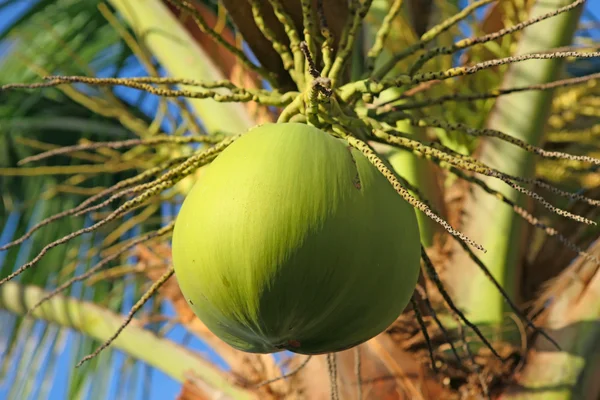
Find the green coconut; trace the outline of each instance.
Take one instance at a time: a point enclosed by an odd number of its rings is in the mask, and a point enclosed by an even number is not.
[[[277,123],[256,127],[229,146],[212,163],[187,196],[178,215],[173,236],[173,261],[177,279],[183,294],[196,314],[214,334],[236,349],[254,353],[270,353],[286,350],[302,354],[318,354],[345,350],[366,341],[385,330],[399,315],[408,303],[417,282],[420,257],[419,231],[414,209],[398,195],[386,179],[365,157],[346,142],[308,125],[297,123]]]

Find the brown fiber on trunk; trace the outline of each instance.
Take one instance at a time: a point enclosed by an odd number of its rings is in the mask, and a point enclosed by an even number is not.
[[[434,5],[433,4],[433,0],[408,0],[407,4],[410,16],[410,20],[417,37],[422,36],[428,29]]]

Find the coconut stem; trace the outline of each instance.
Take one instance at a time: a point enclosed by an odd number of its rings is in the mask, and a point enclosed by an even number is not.
[[[323,0],[317,0],[317,10],[319,18],[320,23],[321,33],[324,39],[321,49],[323,56],[323,70],[322,75],[327,76],[333,64],[333,36],[329,28],[325,14],[323,4]]]
[[[320,72],[317,68],[310,51],[309,45],[304,41],[300,43],[300,47],[306,59],[308,72],[313,79],[307,92],[306,96],[307,106],[306,113],[309,124],[317,127],[321,125],[319,121],[319,103],[330,99],[333,94],[331,87],[331,80],[326,77],[322,77]],[[320,98],[320,94],[323,96]]]

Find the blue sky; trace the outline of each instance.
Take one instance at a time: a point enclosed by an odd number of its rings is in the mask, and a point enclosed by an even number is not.
[[[162,400],[175,398],[180,389],[180,385],[172,379],[158,371],[153,371],[151,377],[151,396],[149,400],[158,399]],[[73,355],[68,352],[69,346],[65,346],[66,351],[57,358],[58,373],[54,381],[50,394],[50,400],[61,400],[66,398],[67,375],[59,372],[70,368]],[[0,11],[0,32],[34,2],[33,0],[21,0]],[[176,326],[166,337],[181,343],[185,342],[189,348],[203,352],[211,352],[200,341],[191,335],[187,335],[185,329]],[[0,223],[0,245],[10,241],[14,227],[13,221],[18,219],[18,215],[13,215],[4,225]],[[589,20],[592,15],[596,21],[600,20],[600,0],[588,0],[585,19]],[[7,397],[10,382],[16,371],[12,371],[6,379],[0,383],[0,400]],[[137,92],[124,88],[119,88],[115,91],[125,99],[130,101],[135,98]],[[165,203],[162,209],[164,217],[176,215],[177,210],[175,205]],[[121,354],[116,354],[113,371],[119,372],[121,368],[125,357]],[[116,398],[117,373],[111,381],[111,398]],[[151,113],[157,103],[151,100],[142,107],[146,112]],[[134,67],[133,69],[126,71],[128,75],[142,75],[143,71]],[[593,30],[589,30],[589,35],[597,37],[600,33],[600,25]],[[69,341],[76,340],[76,334],[71,332],[65,340]],[[130,307],[133,301],[132,296],[128,296],[125,306]],[[173,311],[166,305],[165,312],[172,315]],[[5,0],[0,0],[0,6],[8,2]],[[0,57],[2,57],[4,48],[0,47]],[[137,385],[142,385],[142,379],[138,379]],[[209,355],[214,361],[219,362],[214,356]],[[4,254],[0,253],[0,264]]]

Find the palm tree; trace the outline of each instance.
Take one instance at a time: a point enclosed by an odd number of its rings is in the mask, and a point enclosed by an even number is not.
[[[600,391],[594,381],[598,365],[593,355],[598,343],[598,230],[581,223],[594,221],[598,201],[596,159],[598,73],[585,63],[597,55],[597,42],[585,36],[580,24],[584,1],[469,2],[365,1],[253,1],[111,0],[107,3],[39,0],[1,37],[10,47],[2,63],[1,185],[2,244],[13,241],[0,255],[1,285],[3,374],[11,379],[9,398],[47,398],[54,377],[68,375],[68,397],[110,397],[108,389],[123,394],[141,375],[157,369],[183,384],[179,398],[329,398],[448,398],[488,396],[534,398],[595,398]],[[239,352],[224,344],[194,316],[171,276],[169,241],[177,206],[211,159],[235,135],[260,122],[280,120],[311,83],[304,69],[305,57],[298,45],[303,38],[319,70],[329,70],[340,105],[368,129],[347,140],[383,159],[391,181],[410,190],[418,208],[424,271],[410,306],[387,331],[356,348],[336,354],[336,373],[328,372],[327,356],[256,355]],[[226,370],[164,335],[175,326],[202,340],[226,366]],[[161,173],[195,159],[194,168],[180,180],[158,187]],[[71,365],[59,368],[55,360],[69,333],[65,327],[81,333],[69,342]],[[430,209],[468,238],[431,221]],[[72,366],[90,352],[93,356],[75,370]],[[328,63],[328,48],[343,62]],[[469,245],[481,244],[489,250],[484,256]],[[58,213],[69,214],[51,223],[41,222]],[[148,75],[147,81],[111,78]],[[300,111],[295,117],[315,123],[312,116]],[[147,202],[136,202],[134,194],[152,195]],[[148,398],[149,385],[142,385],[142,397]],[[121,361],[115,347],[127,355]]]

